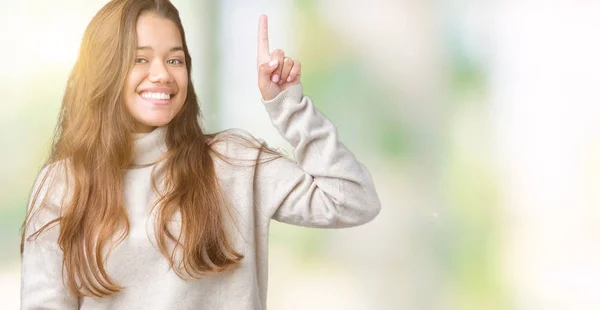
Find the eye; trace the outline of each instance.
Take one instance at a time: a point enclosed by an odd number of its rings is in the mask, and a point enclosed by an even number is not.
[[[181,60],[177,59],[171,59],[166,62],[169,64],[176,65],[180,65],[184,63]]]
[[[147,63],[148,61],[146,59],[142,58],[136,58],[135,61],[136,64],[141,63]]]

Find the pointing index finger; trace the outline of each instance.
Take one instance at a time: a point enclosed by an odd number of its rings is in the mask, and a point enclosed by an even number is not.
[[[269,48],[268,29],[268,20],[267,15],[263,14],[259,18],[258,41],[258,59],[263,61],[268,61],[270,58]]]

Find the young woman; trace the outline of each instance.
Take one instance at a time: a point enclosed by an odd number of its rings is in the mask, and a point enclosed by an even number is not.
[[[359,225],[370,221],[379,213],[380,203],[369,172],[337,138],[336,128],[313,105],[310,98],[303,95],[300,63],[285,56],[282,50],[269,51],[266,15],[260,18],[258,40],[258,83],[264,108],[279,132],[294,148],[295,162],[286,158],[243,131],[229,130],[215,134],[204,134],[198,121],[200,114],[197,97],[190,79],[191,62],[178,10],[167,0],[113,0],[100,10],[86,29],[78,58],[68,81],[51,154],[35,183],[23,228],[21,309],[266,309],[268,228],[271,219],[300,226],[339,228]]]

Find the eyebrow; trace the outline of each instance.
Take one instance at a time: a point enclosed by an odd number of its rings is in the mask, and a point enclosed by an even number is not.
[[[175,47],[174,47],[170,49],[169,48],[169,52],[183,51],[183,47],[179,46]],[[141,46],[137,47],[137,50],[152,50],[154,49],[150,46]]]

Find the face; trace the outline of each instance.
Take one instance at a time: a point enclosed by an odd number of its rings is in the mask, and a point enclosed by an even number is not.
[[[155,127],[167,125],[177,114],[181,109],[186,99],[188,80],[188,75],[186,67],[181,35],[175,23],[168,19],[159,16],[155,13],[144,13],[138,18],[136,31],[138,43],[137,53],[133,69],[128,77],[125,89],[125,104],[128,111],[134,118],[136,125],[136,132],[141,133],[151,132]]]

